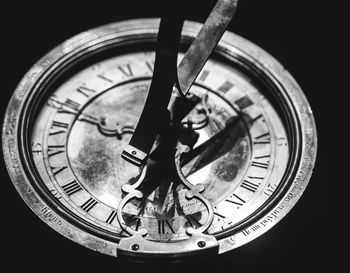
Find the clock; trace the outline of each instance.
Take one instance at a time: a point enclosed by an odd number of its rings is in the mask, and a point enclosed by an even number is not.
[[[283,218],[300,197],[308,182],[315,159],[316,133],[311,110],[299,86],[288,72],[272,57],[256,45],[233,33],[226,33],[201,71],[190,92],[199,102],[182,121],[183,127],[190,127],[198,139],[179,154],[166,160],[174,161],[178,182],[173,178],[158,185],[152,191],[142,190],[143,200],[126,200],[125,185],[137,186],[143,182],[148,168],[140,169],[120,157],[134,132],[150,87],[154,66],[156,40],[159,20],[142,19],[117,23],[90,30],[67,41],[49,53],[28,72],[14,93],[6,114],[3,132],[3,150],[10,176],[19,193],[36,214],[55,230],[78,243],[111,256],[124,255],[146,254],[136,239],[121,249],[120,244],[133,237],[130,231],[146,230],[148,234],[142,234],[141,242],[159,245],[146,255],[173,256],[173,246],[184,244],[191,253],[203,253],[212,242],[211,252],[222,253],[233,250],[262,234]],[[183,27],[179,60],[185,56],[187,50],[202,26],[198,24],[187,21]],[[196,249],[192,249],[190,229],[195,230],[205,226],[204,230],[195,241]],[[200,198],[194,199],[187,194],[198,185],[203,185]],[[176,256],[186,256],[177,250]],[[119,206],[125,200],[125,206]]]

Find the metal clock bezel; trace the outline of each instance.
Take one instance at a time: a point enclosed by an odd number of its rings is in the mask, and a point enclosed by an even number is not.
[[[69,218],[62,217],[59,207],[51,205],[37,191],[35,187],[35,175],[28,167],[28,159],[23,151],[28,150],[26,136],[30,125],[25,117],[33,108],[28,106],[33,97],[39,95],[37,90],[54,77],[59,68],[67,65],[82,57],[104,48],[140,41],[154,42],[158,31],[159,19],[140,19],[116,23],[96,28],[80,34],[68,40],[47,54],[29,70],[16,89],[7,108],[3,129],[3,151],[8,172],[15,187],[28,206],[46,223],[62,235],[82,245],[109,255],[116,256],[116,251],[118,239],[105,238],[84,230],[78,225],[71,223]],[[220,253],[233,249],[254,239],[272,227],[287,214],[299,199],[309,181],[315,161],[317,141],[315,124],[311,109],[300,87],[293,78],[273,57],[257,46],[243,38],[230,32],[226,32],[218,45],[216,52],[232,61],[239,61],[259,77],[276,88],[278,96],[285,102],[285,106],[291,122],[290,126],[293,133],[292,146],[295,147],[288,174],[285,178],[288,183],[284,183],[285,189],[281,189],[269,206],[258,212],[254,218],[239,225],[235,229],[217,236]],[[183,31],[183,41],[189,41],[195,37],[202,24],[186,22]]]

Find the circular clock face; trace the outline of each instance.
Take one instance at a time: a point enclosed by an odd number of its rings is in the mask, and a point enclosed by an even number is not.
[[[146,229],[145,240],[162,243],[171,255],[171,243],[184,242],[191,237],[187,228],[198,229],[206,224],[210,212],[200,200],[187,198],[187,187],[172,178],[166,179],[142,190],[143,198],[128,201],[119,212],[119,206],[125,196],[122,186],[135,184],[144,171],[122,159],[121,154],[132,136],[146,100],[154,68],[156,34],[159,20],[135,20],[101,27],[77,36],[50,52],[29,71],[14,93],[6,114],[3,133],[4,154],[10,175],[19,193],[36,214],[60,233],[81,244],[109,255],[116,255],[119,242],[131,235],[121,224],[118,215],[122,217],[125,225],[135,231]],[[192,127],[199,136],[190,152],[182,154],[178,171],[192,185],[204,184],[203,196],[212,206],[213,219],[206,233],[217,240],[219,253],[234,249],[268,230],[288,212],[301,195],[309,179],[315,158],[316,132],[310,108],[302,92],[291,76],[270,56],[255,45],[231,33],[226,33],[212,56],[203,68],[190,92],[199,102],[181,122]],[[179,62],[199,29],[200,24],[186,23],[183,32],[183,52],[178,55]],[[176,161],[170,154],[166,160]]]

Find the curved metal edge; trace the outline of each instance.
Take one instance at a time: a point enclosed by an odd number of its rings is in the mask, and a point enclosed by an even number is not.
[[[284,90],[285,94],[289,99],[299,120],[300,130],[300,147],[301,145],[300,160],[293,181],[281,200],[271,209],[269,213],[240,232],[227,238],[220,240],[220,248],[219,253],[223,253],[234,248],[236,248],[251,241],[264,233],[270,229],[276,224],[290,211],[300,198],[309,183],[316,160],[317,150],[317,134],[316,125],[311,108],[307,99],[300,86],[288,71],[271,55],[253,43],[239,36],[227,31],[218,45],[234,52],[240,51],[246,54],[246,58],[255,63],[268,74],[272,77],[272,80],[279,84]]]
[[[19,153],[17,130],[19,121],[18,119],[29,92],[40,78],[58,59],[109,38],[117,34],[121,36],[134,33],[157,32],[159,23],[159,19],[152,18],[123,21],[106,25],[86,31],[66,41],[51,51],[37,62],[25,75],[15,90],[7,108],[3,125],[2,140],[3,152],[8,173],[16,189],[22,198],[35,214],[51,227],[64,236],[86,247],[116,257],[116,243],[107,241],[82,231],[63,219],[44,203],[42,199],[35,193],[28,178],[22,171],[23,167]],[[312,112],[308,102],[300,87],[288,71],[283,68],[278,61],[262,49],[245,39],[235,34],[226,32],[218,45],[226,48],[232,52],[242,52],[260,64],[274,76],[285,89],[293,104],[300,118],[302,143],[301,160],[293,182],[282,200],[262,219],[246,228],[245,232],[241,232],[227,238],[219,240],[219,252],[223,253],[251,241],[271,228],[287,214],[301,196],[310,179],[316,158],[317,142],[316,127]],[[199,31],[201,23],[185,22],[183,36],[193,36]]]

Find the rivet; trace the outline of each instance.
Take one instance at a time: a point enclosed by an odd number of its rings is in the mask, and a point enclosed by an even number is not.
[[[133,244],[131,247],[132,250],[137,251],[139,249],[139,245],[137,244]]]
[[[206,243],[204,241],[200,241],[197,243],[198,247],[202,248],[205,247]]]

